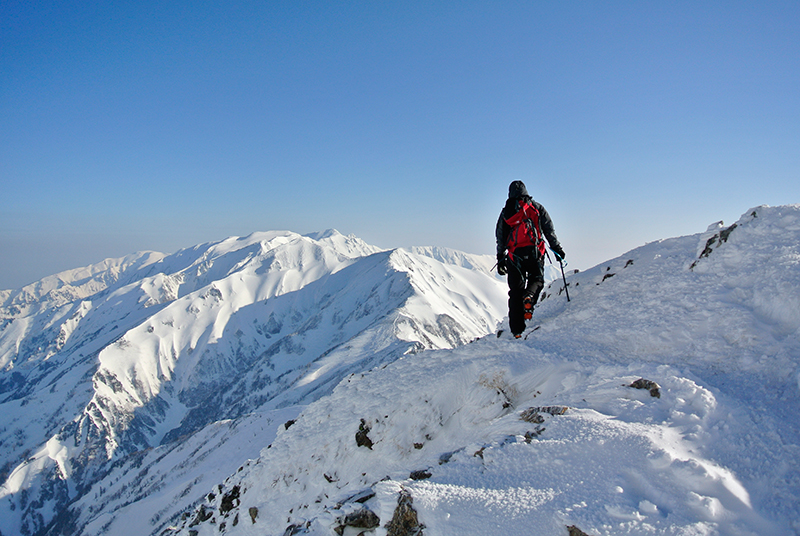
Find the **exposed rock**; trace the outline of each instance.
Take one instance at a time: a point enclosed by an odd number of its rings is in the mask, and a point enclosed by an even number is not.
[[[249,514],[252,522],[254,525],[258,516],[259,511],[257,507],[250,507],[248,511]]]
[[[535,430],[526,432],[524,435],[525,441],[527,443],[531,443],[533,439],[538,437],[545,431],[545,427],[537,427]]]
[[[656,383],[652,381],[641,378],[629,385],[629,387],[640,389],[644,389],[649,390],[651,396],[653,397],[660,398],[660,386]]]
[[[569,532],[569,536],[590,536],[575,525],[571,525],[573,526],[567,526],[568,532]]]
[[[734,229],[737,228],[737,224],[735,223],[729,227],[721,229],[718,233],[716,233],[708,239],[703,250],[699,255],[698,260],[709,256],[713,251],[715,242],[717,247],[728,240],[729,236]],[[689,267],[692,269],[696,266],[697,260]],[[750,215],[757,217],[755,211]]]
[[[370,429],[366,422],[362,417],[360,424],[359,429],[356,433],[355,437],[358,447],[365,446],[371,450],[373,445],[372,440],[368,436]]]
[[[736,222],[729,227],[720,231],[719,235],[720,237],[720,243],[722,243],[727,242],[729,235],[737,226]],[[753,214],[755,217],[755,212]]]
[[[236,484],[230,491],[223,495],[220,505],[219,509],[221,514],[226,514],[239,504],[240,491],[240,487]]]
[[[393,517],[385,527],[387,530],[387,536],[423,536],[423,531],[424,525],[419,524],[417,513],[412,506],[413,499],[408,491],[402,490],[399,497],[397,507],[394,512]]]
[[[195,526],[210,519],[213,515],[213,511],[207,510],[204,505],[201,505],[194,520],[189,524],[189,527]]]
[[[544,422],[544,417],[538,412],[532,412],[529,410],[527,410],[521,414],[521,420],[531,423],[540,424]]]
[[[463,450],[463,449],[464,448],[453,451],[444,453],[440,455],[439,460],[439,465],[441,465],[449,462],[453,455]]]
[[[337,508],[341,508],[342,505],[351,502],[356,502],[361,504],[365,503],[376,495],[372,488],[367,488],[349,497],[337,506]]]
[[[552,416],[563,415],[569,408],[566,406],[545,406],[543,407],[532,407],[525,410],[520,414],[520,419],[524,421],[536,424],[540,424],[545,421],[541,414],[544,413]]]
[[[411,471],[410,478],[413,480],[422,480],[430,478],[433,474],[426,470],[417,470],[412,472]]]
[[[287,527],[284,532],[283,536],[293,536],[302,533],[307,532],[308,524],[307,522],[305,525],[299,525],[293,524]]]
[[[353,528],[370,530],[380,526],[380,518],[373,512],[365,507],[359,510],[346,515],[344,518],[339,520],[339,525],[333,529],[340,536],[343,534],[346,527],[353,527]]]

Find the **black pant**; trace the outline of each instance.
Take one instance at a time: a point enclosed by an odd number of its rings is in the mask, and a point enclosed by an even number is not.
[[[530,297],[535,304],[544,285],[544,278],[543,271],[544,259],[539,258],[537,252],[533,247],[518,248],[507,262],[507,280],[509,287],[509,320],[511,332],[516,335],[523,332],[525,328],[523,301],[524,297]]]

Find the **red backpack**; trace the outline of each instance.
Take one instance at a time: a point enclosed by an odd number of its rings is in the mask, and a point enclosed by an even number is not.
[[[518,212],[504,221],[511,227],[508,239],[507,248],[509,253],[509,257],[513,260],[513,252],[518,248],[529,246],[535,246],[540,257],[544,256],[546,252],[546,248],[539,225],[539,212],[533,205],[523,199],[517,202]]]

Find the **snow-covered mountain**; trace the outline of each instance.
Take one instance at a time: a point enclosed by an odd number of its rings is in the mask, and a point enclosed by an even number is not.
[[[457,348],[405,355],[393,362],[347,376],[329,395],[310,404],[281,427],[276,414],[252,418],[260,422],[262,451],[205,493],[165,534],[198,535],[380,535],[591,534],[758,535],[800,534],[800,371],[800,205],[753,208],[731,227],[714,224],[704,233],[651,243],[582,273],[569,274],[569,303],[559,281],[552,282],[535,312],[535,322],[523,340],[491,335]],[[87,526],[86,534],[103,534],[100,520]],[[134,529],[146,533],[144,518]]]
[[[452,348],[494,331],[504,314],[505,287],[490,271],[494,259],[435,248],[382,251],[356,238],[331,231],[305,236],[287,232],[260,233],[197,246],[169,256],[148,252],[52,276],[20,290],[0,293],[0,442],[3,485],[0,489],[0,534],[156,534],[214,485],[270,441],[279,426],[299,413],[301,407],[330,393],[346,375],[380,366],[425,349]]]

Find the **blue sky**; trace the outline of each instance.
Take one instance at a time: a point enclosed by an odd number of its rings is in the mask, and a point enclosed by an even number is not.
[[[16,288],[55,272],[142,250],[172,252],[182,247],[262,230],[287,229],[302,233],[334,228],[380,246],[441,245],[476,253],[494,253],[494,225],[511,181],[520,179],[552,215],[571,267],[585,269],[649,241],[700,232],[717,219],[730,224],[751,206],[800,203],[800,2],[279,2],[51,2],[3,0],[0,11],[0,288]]]

